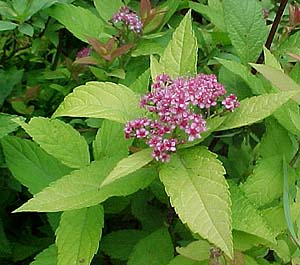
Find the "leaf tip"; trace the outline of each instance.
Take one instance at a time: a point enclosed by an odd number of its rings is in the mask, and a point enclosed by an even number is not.
[[[23,206],[20,206],[20,207],[16,209],[13,211],[12,212],[13,214],[27,211],[23,209]]]

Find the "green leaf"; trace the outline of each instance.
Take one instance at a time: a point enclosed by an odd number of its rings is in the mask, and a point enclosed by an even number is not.
[[[281,156],[279,153],[277,156],[273,156],[259,160],[253,171],[252,175],[249,176],[246,181],[241,187],[242,190],[252,203],[259,207],[272,202],[273,200],[278,199],[282,194],[283,188],[282,165]]]
[[[265,93],[265,89],[261,80],[251,73],[250,69],[240,63],[233,61],[228,60],[219,58],[214,58],[220,63],[227,69],[233,73],[241,78],[251,89],[254,94],[257,95]]]
[[[274,52],[277,54],[285,56],[290,52],[290,53],[299,54],[300,44],[300,35],[296,33],[293,34],[288,36],[285,40],[281,42]]]
[[[279,125],[273,118],[266,121],[266,132],[262,139],[259,149],[262,158],[257,163],[252,174],[247,178],[246,182],[242,185],[242,189],[246,195],[255,205],[260,206],[270,203],[274,200],[279,198],[282,194],[283,188],[282,165],[282,155],[285,155],[288,159],[292,159],[297,150],[298,146],[286,130]]]
[[[26,23],[22,23],[24,24],[21,24],[18,28],[19,31],[24,34],[28,36],[32,37],[34,33],[34,29],[32,25]]]
[[[261,214],[244,194],[237,185],[232,182],[230,184],[230,189],[232,204],[232,212],[233,228],[237,230],[241,231],[260,237],[272,243],[276,243],[274,233],[268,225],[266,221]]]
[[[45,9],[51,6],[57,2],[64,2],[61,0],[31,0],[29,3],[29,7],[26,11],[26,15],[25,13],[23,16],[25,15],[24,20],[27,20],[31,18],[31,16],[32,16],[41,10]]]
[[[77,170],[53,183],[35,196],[14,212],[29,211],[51,212],[69,210],[78,209],[95,205],[102,202],[111,197],[116,196],[126,196],[146,187],[152,182],[156,175],[152,168],[143,168],[111,184],[99,189],[99,185],[106,177],[116,164],[115,158],[103,158],[102,160],[94,162],[85,168]]]
[[[138,220],[143,230],[150,231],[152,232],[160,228],[165,225],[167,212],[164,210],[158,208],[153,205],[151,205],[151,200],[153,200],[153,195],[150,193],[146,191],[140,191],[132,195],[131,200],[131,212],[134,217]]]
[[[114,13],[118,11],[121,6],[124,6],[124,4],[122,0],[113,0],[115,1],[107,0],[93,0],[94,4],[99,14],[103,19],[103,20],[108,21],[112,18]]]
[[[62,214],[60,223],[58,228],[56,231],[56,243],[58,250],[58,260],[57,265],[67,265],[72,264],[77,265],[86,264],[90,264],[93,257],[97,252],[104,224],[104,213],[102,205],[97,205],[92,207],[69,211],[67,211]]]
[[[124,123],[141,115],[142,111],[139,107],[139,100],[136,94],[126,87],[122,85],[106,82],[88,82],[87,84],[78,87],[70,94],[65,98],[63,103],[61,104],[53,115],[53,117],[63,116],[80,117],[104,118],[119,122]]]
[[[158,31],[161,31],[178,9],[180,5],[181,2],[180,2],[176,0],[167,0],[163,2],[162,3],[159,7],[159,11],[165,12],[164,13],[163,20],[159,28],[158,27]]]
[[[192,28],[191,15],[190,10],[183,19],[178,27],[173,34],[172,38],[165,50],[160,62],[162,65],[164,70],[163,72],[168,74],[172,76],[173,78],[182,75],[186,75],[188,74],[193,75],[196,73],[197,53],[197,41],[194,32]]]
[[[76,6],[69,4],[64,4],[60,3],[62,4],[57,4],[52,7],[47,11],[49,15],[56,19],[62,24],[75,36],[82,41],[87,42],[87,37],[92,37],[98,39],[102,39],[100,38],[108,35],[104,31],[104,26],[103,21],[99,18],[91,11],[89,9]]]
[[[216,157],[216,155],[203,148],[192,148],[185,149],[172,156],[171,161],[167,164],[162,165],[160,172],[160,178],[165,186],[166,191],[170,198],[172,205],[179,216],[180,220],[188,225],[192,232],[197,233],[205,239],[207,239],[225,252],[229,257],[233,256],[231,229],[231,214],[230,205],[231,205],[228,187],[227,183],[224,177],[225,171],[221,163]]]
[[[8,21],[0,21],[0,31],[12,30],[16,28],[18,25],[18,24]]]
[[[21,82],[23,75],[23,70],[17,70],[17,68],[11,68],[7,70],[0,70],[0,106],[2,106],[4,101],[10,94],[15,86]]]
[[[122,178],[127,175],[136,171],[149,163],[153,160],[153,158],[151,154],[153,149],[149,148],[148,148],[133,154],[128,157],[121,160],[105,179],[101,182],[100,189],[104,186],[108,185]]]
[[[112,156],[122,158],[127,157],[129,151],[128,150],[129,146],[132,144],[132,140],[125,139],[124,134],[124,125],[119,123],[108,120],[104,120],[101,127],[98,131],[95,139],[93,143],[93,152],[95,160],[99,160],[103,158],[103,157],[107,157]]]
[[[276,236],[277,235],[281,233],[287,229],[287,226],[285,218],[283,206],[279,204],[279,206],[269,208],[262,210],[263,215],[274,232]],[[292,222],[295,223],[298,219],[299,221],[300,213],[300,206],[298,202],[294,202],[290,204],[291,210],[291,214]]]
[[[89,151],[87,143],[80,133],[74,129],[71,125],[65,123],[59,120],[50,119],[41,117],[33,117],[28,124],[24,123],[25,122],[19,123],[22,127],[33,139],[37,143],[48,153],[59,160],[64,164],[72,168],[80,168],[85,166],[89,164],[90,160]]]
[[[289,247],[286,241],[284,240],[277,240],[276,244],[271,245],[270,248],[270,249],[274,250],[280,259],[282,259],[283,263],[286,264],[290,262],[292,257]]]
[[[155,56],[151,55],[150,58],[150,66],[151,76],[152,80],[156,80],[154,79],[160,74],[164,73],[164,69],[163,65],[159,63],[157,59],[156,60]]]
[[[103,203],[104,210],[106,214],[117,214],[121,212],[129,206],[130,202],[130,198],[128,197],[112,197],[108,199]]]
[[[57,160],[48,154],[36,144],[31,141],[15,137],[6,137],[1,140],[7,165],[10,170],[16,179],[21,182],[24,186],[28,187],[30,192],[34,194],[40,191],[51,183],[51,182],[56,180],[67,174],[69,174],[71,170],[62,164]]]
[[[259,153],[263,158],[272,157],[275,155],[285,155],[286,159],[291,160],[294,156],[298,149],[298,145],[296,141],[295,137],[291,136],[286,129],[281,126],[275,119],[269,118],[265,121],[266,127],[266,131],[261,141],[259,148]]]
[[[1,244],[0,253],[0,261],[2,257],[10,257],[12,253],[12,251],[10,243],[8,239],[7,238],[4,228],[2,219],[0,217],[0,246]]]
[[[224,13],[222,3],[220,0],[209,0],[207,5],[202,4],[193,2],[191,0],[189,3],[189,7],[194,10],[194,11],[204,15],[206,17],[220,30],[225,32],[226,30],[226,26],[224,20]]]
[[[209,259],[211,246],[207,241],[202,240],[198,240],[191,243],[184,247],[177,247],[176,250],[179,254],[185,257],[195,261],[203,261]]]
[[[247,255],[245,255],[245,264],[250,265],[259,265],[259,262],[258,264],[254,258]],[[269,263],[268,263],[264,258],[263,260],[267,263],[265,264],[271,264]]]
[[[143,73],[130,85],[130,90],[131,88],[134,92],[142,95],[148,92],[150,77],[150,69],[148,69]]]
[[[293,225],[290,203],[289,184],[290,183],[288,171],[288,167],[289,165],[287,164],[285,156],[283,155],[282,165],[283,185],[283,204],[284,214],[287,226],[290,234],[293,240],[297,245],[299,248],[300,244],[300,243],[295,231],[295,229]]]
[[[270,50],[265,47],[264,46],[263,52],[264,50],[264,57],[265,65],[267,65],[276,69],[280,70],[282,69],[280,64],[276,58],[270,51]]]
[[[266,245],[271,244],[267,241],[266,241],[260,237],[258,237],[248,233],[236,230],[233,230],[233,235],[234,249],[239,251],[243,251],[243,252],[250,249],[255,246],[264,245]]]
[[[114,259],[124,260],[124,261],[128,259],[130,254],[137,243],[147,235],[148,234],[144,231],[139,230],[135,230],[131,229],[133,230],[123,230],[115,231],[103,237],[101,241],[100,249],[107,255]]]
[[[270,94],[266,94],[245,99],[245,100],[241,101],[240,107],[236,109],[233,113],[228,113],[225,120],[217,130],[224,130],[236,128],[251,124],[259,121],[267,117],[277,110],[281,106],[297,93],[289,91],[283,92]]]
[[[188,259],[182,256],[179,255],[177,256],[168,263],[168,265],[204,265],[208,264],[208,261],[202,262],[200,262]]]
[[[282,91],[295,91],[299,93],[292,98],[299,103],[300,101],[300,95],[299,97],[300,89],[300,85],[299,85],[292,79],[282,71],[267,65],[253,64],[251,64],[252,66],[276,87],[278,88]]]
[[[14,123],[14,119],[22,119],[22,117],[14,116],[16,115],[11,115],[4,113],[0,113],[0,138],[1,138],[12,132],[16,131],[19,126],[15,121]]]
[[[30,265],[53,265],[57,264],[57,248],[55,244],[52,245],[51,245],[46,249],[44,250],[35,257],[33,262],[30,263]]]
[[[169,204],[169,199],[165,191],[164,186],[158,178],[151,183],[150,187],[149,187],[151,191],[160,202],[167,205]]]
[[[154,232],[148,236],[140,240],[136,245],[131,253],[129,258],[128,265],[134,265],[149,264],[150,260],[152,265],[167,265],[169,261],[173,258],[173,246],[172,241],[167,229],[163,228],[158,230]]]
[[[290,100],[286,103],[273,114],[274,116],[283,127],[293,134],[298,135],[300,135],[300,110],[299,106],[295,101],[291,100]]]
[[[5,18],[9,20],[15,20],[18,14],[13,10],[12,6],[5,1],[0,1],[0,11],[1,17],[2,15],[4,19]]]
[[[300,61],[298,61],[293,67],[291,71],[289,72],[289,76],[297,83],[299,84],[300,82]]]
[[[53,212],[51,213],[47,213],[47,218],[48,222],[50,225],[53,231],[55,232],[57,228],[59,225],[60,220],[61,216],[62,213],[60,212]]]
[[[225,18],[225,22],[229,36],[234,47],[237,53],[241,59],[244,63],[252,62],[256,61],[260,54],[262,50],[268,33],[268,29],[265,23],[262,12],[262,8],[259,2],[256,0],[241,1],[237,0],[224,0],[223,5]]]
[[[30,4],[30,2],[25,1],[21,1],[13,0],[11,2],[13,8],[17,13],[20,16],[26,12],[26,10]]]
[[[27,259],[34,255],[46,247],[49,240],[47,240],[48,242],[44,242],[40,241],[40,242],[42,245],[43,246],[36,244],[37,245],[32,244],[28,239],[23,243],[19,243],[21,242],[16,241],[11,242],[11,243],[13,250],[13,261],[15,261],[15,263],[20,262],[23,260]]]
[[[171,36],[171,34],[170,34],[172,30],[170,29],[169,31],[160,34],[164,34],[155,38],[150,38],[150,39],[146,36],[140,40],[139,41],[134,49],[131,54],[132,57],[144,56],[148,56],[154,54],[156,54],[160,56],[162,55],[165,49],[165,48],[170,40]]]

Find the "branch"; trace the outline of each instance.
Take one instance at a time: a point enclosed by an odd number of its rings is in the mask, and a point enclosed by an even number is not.
[[[288,1],[289,0],[281,0],[280,5],[270,31],[266,42],[265,45],[266,49],[270,49],[272,43],[276,32],[278,28],[282,16]],[[262,64],[264,61],[264,55],[263,51],[262,51],[257,61],[255,62],[258,64]],[[255,74],[256,74],[257,71],[254,69],[252,69],[252,73]]]

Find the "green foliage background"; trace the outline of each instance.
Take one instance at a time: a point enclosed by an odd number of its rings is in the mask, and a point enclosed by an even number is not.
[[[266,0],[150,1],[124,1],[12,0],[0,2],[0,66],[0,260],[0,264],[63,265],[102,264],[159,265],[240,264],[300,264],[300,221],[299,173],[300,97],[300,51],[299,22],[292,18],[292,0],[284,13],[270,50],[264,47],[272,23],[278,9],[278,1]],[[124,139],[123,124],[144,114],[139,105],[139,96],[148,92],[151,81],[160,73],[167,73],[173,77],[194,75],[200,72],[217,75],[219,82],[224,84],[228,92],[236,94],[242,104],[234,112],[210,117],[207,121],[208,129],[199,140],[184,145],[164,164],[152,160],[151,151],[138,141]],[[141,36],[124,35],[109,21],[113,14],[125,3],[145,18],[153,13]],[[83,48],[92,46],[93,50],[87,58],[79,59],[76,53]],[[264,64],[256,64],[262,51],[264,56]],[[114,36],[111,50],[106,44]],[[107,54],[116,55],[108,60]],[[142,11],[148,5],[148,13]]]

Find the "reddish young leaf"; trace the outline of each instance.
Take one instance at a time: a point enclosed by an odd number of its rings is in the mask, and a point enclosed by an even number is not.
[[[90,37],[87,37],[87,39],[89,43],[97,53],[101,55],[101,54],[105,53],[103,54],[107,53],[106,47],[105,47],[106,45],[102,43],[98,40],[94,38]]]
[[[289,8],[289,23],[291,26],[295,26],[300,24],[300,7],[296,4],[292,5],[290,5]]]
[[[105,46],[105,48],[109,51],[111,51],[113,48],[115,44],[116,39],[113,35],[108,41]]]
[[[88,57],[80,58],[74,61],[74,64],[84,64],[97,65],[99,63],[96,58],[89,56]]]
[[[140,5],[139,12],[142,19],[146,18],[150,15],[151,9],[151,4],[150,0],[141,0]]]
[[[115,58],[128,52],[134,45],[132,44],[128,44],[124,45],[120,47],[115,50],[114,51],[112,54],[112,59],[116,59]]]
[[[288,52],[287,54],[292,58],[298,61],[300,61],[300,55],[295,54]]]

